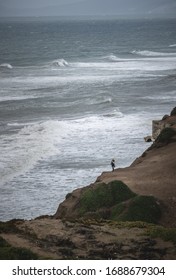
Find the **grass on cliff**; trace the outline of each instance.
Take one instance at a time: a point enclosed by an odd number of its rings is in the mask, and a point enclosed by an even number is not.
[[[146,231],[148,235],[150,235],[151,238],[160,238],[165,241],[169,241],[173,243],[175,246],[176,244],[176,228],[165,228],[161,226],[156,226],[154,227],[154,226],[152,227],[147,229],[147,231]]]
[[[102,183],[98,184],[95,188],[89,188],[89,189],[85,191],[80,200],[80,205],[79,210],[80,214],[84,214],[89,211],[95,211],[101,208],[107,207],[111,207],[116,204],[129,199],[137,195],[131,191],[123,182],[119,181],[113,181],[108,184]]]
[[[107,219],[117,221],[142,221],[150,223],[157,223],[161,215],[161,211],[158,202],[154,197],[150,196],[140,196],[136,194],[129,189],[127,185],[120,181],[113,181],[108,184],[102,183],[98,184],[95,188],[90,188],[84,192],[80,200],[78,210],[80,217],[82,216],[90,218],[101,219]]]
[[[150,223],[157,223],[157,222],[161,216],[161,210],[156,199],[154,197],[150,196],[136,196],[127,203],[122,203],[113,208],[112,212],[111,219],[121,221],[142,221]]]
[[[17,224],[19,224],[23,222],[23,220],[14,219],[6,222],[4,222],[0,221],[0,233],[20,233],[20,231],[17,226]]]
[[[37,260],[38,258],[38,256],[36,254],[29,250],[25,248],[19,248],[13,247],[4,239],[0,236],[0,260]]]

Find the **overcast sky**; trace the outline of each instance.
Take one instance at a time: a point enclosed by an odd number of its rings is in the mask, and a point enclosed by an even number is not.
[[[85,15],[118,15],[141,16],[158,16],[167,17],[169,16],[176,17],[176,0],[0,0],[0,16],[52,16]]]

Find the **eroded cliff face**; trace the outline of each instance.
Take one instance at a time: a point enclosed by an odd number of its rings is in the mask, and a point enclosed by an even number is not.
[[[153,120],[152,125],[152,137],[155,141],[156,140],[158,136],[159,136],[163,129],[167,128],[171,128],[176,129],[176,107],[171,111],[170,115],[167,115],[163,116],[162,120]]]

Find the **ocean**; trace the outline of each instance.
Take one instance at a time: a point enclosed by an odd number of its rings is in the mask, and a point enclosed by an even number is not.
[[[0,19],[0,149],[1,153],[0,162],[0,220],[4,221],[16,218],[31,219],[41,215],[51,215],[55,213],[59,204],[64,200],[66,194],[76,189],[93,183],[100,174],[105,171],[111,172],[110,159],[115,158],[117,168],[128,166],[147,149],[150,144],[144,142],[144,137],[152,134],[152,120],[161,118],[176,106],[176,20],[149,20],[87,19],[44,18],[24,19]]]

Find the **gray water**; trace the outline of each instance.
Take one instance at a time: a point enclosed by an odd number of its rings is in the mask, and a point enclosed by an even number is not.
[[[1,151],[0,166],[0,220],[6,220],[14,218],[25,218],[30,219],[43,214],[53,214],[67,193],[75,189],[93,183],[102,172],[111,170],[110,163],[111,159],[115,157],[117,167],[126,167],[148,147],[142,138],[151,134],[151,123],[153,119],[161,119],[164,114],[169,113],[176,104],[176,20],[96,20],[32,19],[23,21],[19,20],[8,20],[0,22],[0,147]]]

